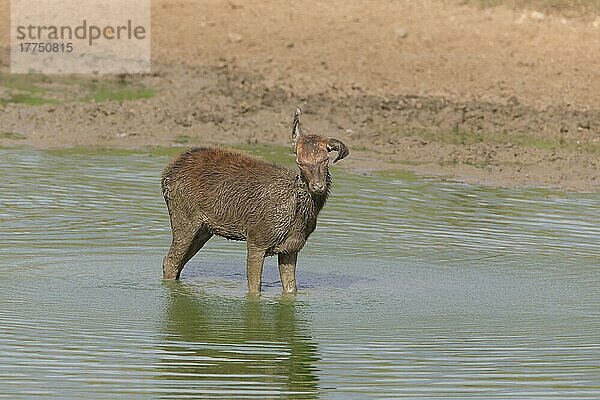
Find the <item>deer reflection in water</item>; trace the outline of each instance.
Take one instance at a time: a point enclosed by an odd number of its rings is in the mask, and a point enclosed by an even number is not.
[[[164,343],[161,347],[163,354],[159,367],[160,378],[170,383],[165,386],[173,389],[173,394],[222,395],[231,398],[250,394],[264,398],[282,395],[289,398],[318,398],[318,381],[315,364],[318,360],[317,346],[307,330],[307,321],[302,318],[302,304],[290,296],[284,295],[276,299],[266,300],[250,295],[245,298],[227,298],[196,292],[192,287],[176,282],[165,282],[169,292],[169,297],[164,324]]]

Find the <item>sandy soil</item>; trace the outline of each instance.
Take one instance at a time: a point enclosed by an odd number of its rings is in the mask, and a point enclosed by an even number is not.
[[[156,94],[148,99],[97,102],[85,100],[91,78],[44,79],[45,96],[59,96],[57,103],[38,106],[17,103],[0,106],[0,145],[45,147],[100,146],[127,148],[214,143],[237,144],[288,144],[290,115],[297,104],[305,108],[304,125],[310,130],[339,138],[353,150],[344,165],[352,170],[399,169],[498,186],[549,186],[572,190],[600,190],[600,17],[588,14],[572,19],[533,10],[499,7],[482,9],[453,2],[428,1],[342,2],[226,2],[153,0],[153,74],[120,78],[130,87],[148,88]],[[0,55],[0,100],[11,76],[7,75],[8,56],[5,50]],[[0,45],[7,46],[6,24],[0,24]],[[0,20],[7,21],[6,0],[1,0]],[[117,78],[107,77],[100,79],[118,86]]]

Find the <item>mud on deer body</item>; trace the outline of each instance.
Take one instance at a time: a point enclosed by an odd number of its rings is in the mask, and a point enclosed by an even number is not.
[[[264,256],[278,255],[279,270],[284,292],[296,292],[295,274],[297,255],[316,226],[317,217],[329,194],[331,179],[328,169],[329,152],[337,151],[334,163],[350,154],[347,148],[340,140],[302,133],[299,118],[301,111],[298,107],[294,114],[292,128],[293,145],[298,171],[275,164],[269,163],[228,150],[203,147],[191,149],[173,159],[164,171],[162,177],[163,195],[169,212],[172,231],[172,244],[163,261],[163,279],[178,279],[184,266],[213,235],[247,242],[247,269],[248,291],[260,292]]]

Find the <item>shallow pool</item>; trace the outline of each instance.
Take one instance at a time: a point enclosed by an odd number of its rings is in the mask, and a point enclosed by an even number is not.
[[[300,254],[298,270],[299,293],[293,298],[282,296],[274,257],[265,264],[265,288],[260,300],[245,297],[245,244],[214,237],[187,265],[178,284],[161,282],[161,260],[170,243],[169,221],[160,191],[159,176],[169,156],[154,153],[0,150],[0,397],[19,398],[38,396],[111,398],[297,398],[366,399],[421,398],[600,398],[600,194],[569,194],[539,189],[505,190],[431,181],[345,174],[333,167],[334,191],[320,218],[318,228]],[[265,150],[262,157],[281,157]]]

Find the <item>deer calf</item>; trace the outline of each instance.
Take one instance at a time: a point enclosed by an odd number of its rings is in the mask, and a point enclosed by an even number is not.
[[[297,255],[316,226],[317,217],[329,194],[331,179],[328,169],[329,152],[336,151],[337,156],[334,163],[347,156],[350,152],[340,140],[302,133],[299,118],[301,111],[299,107],[294,113],[292,128],[293,147],[296,155],[297,171],[279,165],[266,162],[232,151],[206,147],[194,148],[174,158],[164,171],[162,177],[162,191],[169,212],[172,231],[172,243],[163,263],[163,278],[172,280],[178,279],[184,266],[203,246],[215,234],[229,239],[247,241],[247,279],[249,292],[260,292],[264,257],[278,254],[279,271],[284,292],[296,292],[295,274]]]

